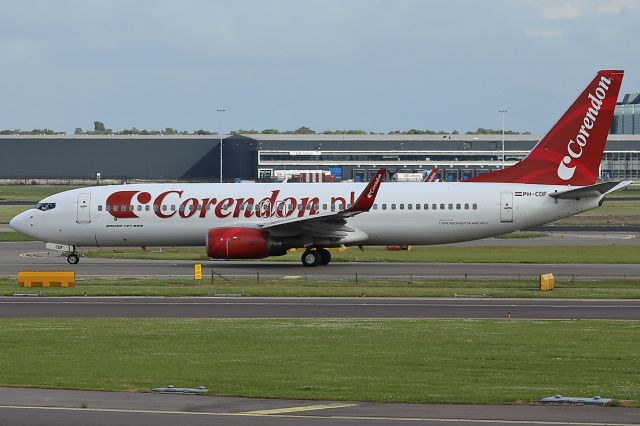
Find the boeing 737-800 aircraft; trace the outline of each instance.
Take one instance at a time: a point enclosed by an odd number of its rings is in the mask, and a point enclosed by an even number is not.
[[[204,246],[209,257],[215,259],[255,259],[285,254],[289,248],[306,248],[301,258],[304,266],[327,265],[331,260],[327,248],[345,246],[388,245],[430,245],[480,239],[550,222],[596,208],[603,202],[605,195],[631,182],[595,183],[624,71],[601,70],[550,131],[522,161],[510,167],[462,182],[448,183],[382,183],[386,171],[380,170],[368,184],[348,183],[271,184],[251,183],[217,184],[182,183],[166,184],[139,184],[89,187],[68,191],[45,198],[33,208],[13,218],[9,225],[16,231],[49,243],[68,253],[68,262],[75,265],[78,261],[77,247],[124,246]]]

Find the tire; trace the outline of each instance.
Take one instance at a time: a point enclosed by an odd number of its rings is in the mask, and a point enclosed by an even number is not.
[[[321,259],[319,264],[322,265],[327,265],[330,263],[331,259],[331,253],[328,249],[321,248],[317,250],[320,255]]]
[[[322,259],[322,256],[317,252],[319,251],[312,250],[308,250],[303,253],[303,254],[301,258],[302,264],[306,267],[310,267],[319,265]]]
[[[67,260],[68,263],[74,265],[79,263],[79,256],[76,254],[73,253],[68,255]]]

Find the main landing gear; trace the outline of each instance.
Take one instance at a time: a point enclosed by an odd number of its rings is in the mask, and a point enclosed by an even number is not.
[[[302,264],[306,267],[325,265],[329,264],[331,260],[331,253],[327,249],[321,248],[317,248],[319,249],[307,250],[303,253],[301,258]]]

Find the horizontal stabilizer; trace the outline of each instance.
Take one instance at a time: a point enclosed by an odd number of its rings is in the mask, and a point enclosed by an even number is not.
[[[552,197],[558,199],[572,199],[581,198],[598,197],[610,193],[627,186],[633,182],[631,181],[624,181],[618,182],[612,181],[614,182],[606,182],[583,187],[566,191],[548,194]]]

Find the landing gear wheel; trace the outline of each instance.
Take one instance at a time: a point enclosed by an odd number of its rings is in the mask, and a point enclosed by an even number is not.
[[[327,265],[330,263],[331,259],[331,254],[329,250],[322,248],[321,248],[317,250],[320,255],[321,259],[319,263],[319,265]]]
[[[302,264],[306,267],[316,266],[320,264],[322,257],[317,250],[308,250],[303,253],[303,254],[301,258]]]
[[[79,263],[79,257],[76,253],[72,253],[68,255],[67,260],[68,263],[74,265]]]

